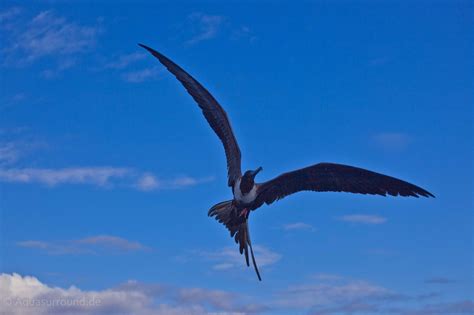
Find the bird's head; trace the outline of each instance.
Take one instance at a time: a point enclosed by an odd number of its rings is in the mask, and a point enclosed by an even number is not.
[[[263,170],[263,169],[264,168],[260,167],[255,170],[248,170],[245,172],[243,177],[247,179],[250,179],[254,180],[256,176],[259,172]]]

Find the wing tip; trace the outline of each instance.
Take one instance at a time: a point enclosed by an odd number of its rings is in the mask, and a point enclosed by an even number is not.
[[[147,45],[141,43],[137,43],[137,45],[143,48],[148,50],[151,49],[150,47],[146,46]]]
[[[420,194],[419,192],[418,194],[424,197],[428,198],[432,197],[430,198],[435,198],[437,197],[433,194],[425,190],[422,190],[424,191]]]
[[[420,187],[416,186],[414,187],[417,189],[412,190],[412,193],[418,197],[420,196],[428,198],[433,197],[431,198],[436,198],[435,195],[424,189]]]
[[[152,48],[144,44],[140,43],[138,43],[138,45],[146,50],[161,61],[161,60],[164,56],[160,53]]]

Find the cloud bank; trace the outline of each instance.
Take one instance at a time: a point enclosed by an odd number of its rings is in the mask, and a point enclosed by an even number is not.
[[[73,286],[68,288],[52,287],[43,283],[35,277],[12,274],[0,274],[0,315],[44,315],[53,314],[90,315],[104,315],[108,314],[123,315],[135,314],[140,315],[203,315],[212,312],[224,314],[238,313],[243,314],[252,314],[260,312],[266,308],[262,304],[249,303],[247,298],[231,292],[218,290],[211,290],[200,288],[182,288],[156,284],[147,284],[134,281],[129,281],[119,286],[108,289],[95,291],[91,290],[82,290]]]

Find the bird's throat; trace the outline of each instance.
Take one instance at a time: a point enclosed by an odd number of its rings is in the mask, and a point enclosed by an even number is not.
[[[249,193],[252,189],[254,185],[254,182],[253,178],[248,178],[244,177],[241,179],[240,186],[240,190],[244,195]]]

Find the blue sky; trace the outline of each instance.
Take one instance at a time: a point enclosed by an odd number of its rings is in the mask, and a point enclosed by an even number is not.
[[[63,308],[73,314],[163,314],[252,313],[275,314],[467,314],[473,312],[473,118],[472,1],[424,3],[320,2],[297,4],[140,3],[121,2],[113,5],[59,1],[23,3],[3,2],[0,9],[1,55],[0,127],[0,291],[9,314],[49,314],[59,310],[53,307],[11,305],[19,299],[100,299],[100,305]],[[289,170],[324,161],[354,165],[390,175],[415,183],[435,194],[437,199],[388,198],[334,193],[300,193],[252,213],[250,227],[264,282],[258,282],[252,269],[248,269],[225,228],[207,216],[207,210],[215,203],[232,198],[227,186],[223,148],[187,92],[159,63],[136,45],[139,41],[164,53],[196,77],[218,99],[229,115],[243,154],[243,169],[265,168],[256,179],[263,181]]]

